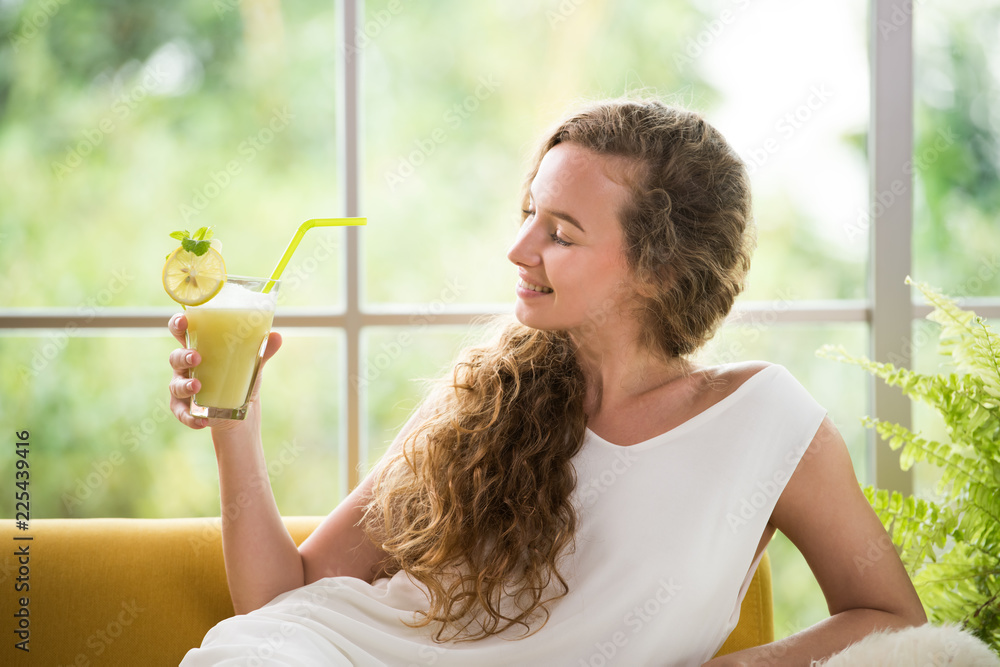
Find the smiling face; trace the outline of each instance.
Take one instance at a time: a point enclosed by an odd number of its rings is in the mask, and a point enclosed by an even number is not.
[[[537,329],[569,331],[575,333],[602,329],[620,319],[621,307],[632,292],[630,274],[623,254],[623,236],[618,212],[631,195],[622,177],[624,163],[621,159],[605,157],[574,143],[559,143],[546,153],[531,184],[527,214],[507,258],[517,266],[519,276],[515,314],[521,323]]]

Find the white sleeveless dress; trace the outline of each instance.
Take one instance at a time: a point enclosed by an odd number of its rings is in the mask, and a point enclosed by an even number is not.
[[[410,629],[401,620],[414,620],[413,610],[428,608],[423,589],[402,572],[369,584],[351,577],[331,577],[283,594],[259,610],[223,621],[207,634],[200,648],[189,651],[181,666],[222,665],[498,666],[533,665],[584,667],[659,665],[698,666],[712,658],[738,622],[740,606],[760,557],[754,555],[774,506],[827,412],[784,367],[772,364],[757,372],[725,399],[668,432],[633,446],[619,447],[587,430],[582,448],[574,459],[578,482],[573,498],[579,517],[575,551],[563,559],[561,569],[570,593],[549,605],[551,613],[546,625],[528,638],[516,639],[524,629],[472,642],[434,644],[429,629]]]

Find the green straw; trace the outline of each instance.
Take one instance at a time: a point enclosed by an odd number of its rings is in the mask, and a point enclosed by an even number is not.
[[[289,243],[283,255],[271,275],[263,291],[267,294],[280,277],[291,257],[307,231],[315,227],[360,226],[367,224],[367,219],[363,217],[352,217],[348,218],[335,218],[311,219],[302,223]]]

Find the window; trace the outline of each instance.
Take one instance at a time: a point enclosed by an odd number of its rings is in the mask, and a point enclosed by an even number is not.
[[[278,0],[228,0],[170,5],[144,0],[106,6],[0,1],[0,179],[0,261],[7,282],[0,308],[0,422],[33,435],[35,516],[165,516],[218,514],[215,461],[206,435],[179,427],[165,408],[169,340],[163,326],[174,308],[159,286],[160,259],[172,248],[169,231],[214,224],[231,273],[267,274],[299,222],[315,216],[367,215],[366,229],[312,230],[288,268],[275,325],[287,339],[264,382],[265,440],[279,506],[284,514],[326,514],[386,448],[421,394],[418,379],[439,376],[462,345],[475,338],[475,318],[510,308],[513,273],[504,255],[518,217],[517,193],[533,140],[575,99],[649,90],[705,112],[741,152],[753,172],[759,240],[749,287],[731,321],[703,354],[707,362],[757,357],[786,364],[827,408],[847,439],[861,481],[906,488],[910,481],[857,422],[862,413],[907,422],[909,405],[884,392],[860,372],[813,356],[822,343],[841,343],[854,351],[905,355],[927,338],[901,278],[908,273],[958,295],[974,296],[980,314],[999,317],[998,236],[990,214],[996,207],[996,2],[969,10],[936,0],[914,3],[852,0],[824,5],[777,0],[462,2],[411,3],[400,0],[283,3]],[[820,592],[794,548],[775,539],[777,634],[784,637],[826,615]],[[0,475],[8,474],[13,459],[0,457]],[[905,82],[916,72],[912,103]]]

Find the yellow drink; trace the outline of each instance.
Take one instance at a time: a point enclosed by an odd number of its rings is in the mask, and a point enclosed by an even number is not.
[[[201,389],[195,398],[200,405],[223,408],[239,408],[245,403],[261,345],[269,332],[273,314],[252,310],[221,309],[217,310],[192,308],[188,314],[188,323],[192,344],[202,356],[202,363],[194,369],[191,375],[201,381]]]
[[[242,281],[231,276],[220,293],[204,305],[187,309],[188,329],[188,347],[196,349],[201,356],[201,363],[193,369],[191,375],[201,381],[201,389],[194,397],[192,415],[240,419],[244,417],[249,393],[256,376],[264,344],[271,327],[277,290],[264,294],[252,291],[253,286],[232,284]],[[264,281],[255,282],[261,286]]]

